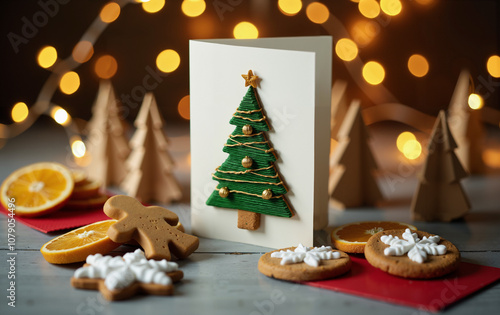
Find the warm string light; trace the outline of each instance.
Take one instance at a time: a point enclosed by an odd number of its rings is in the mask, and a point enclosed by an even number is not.
[[[181,60],[179,55],[176,51],[171,49],[167,49],[159,53],[156,59],[156,64],[159,70],[163,72],[168,73],[175,71],[179,66]]]
[[[75,93],[78,89],[80,85],[80,80],[79,76],[76,72],[72,71],[67,71],[61,78],[59,84],[60,91],[68,95]]]
[[[38,64],[43,68],[50,68],[57,60],[57,51],[54,47],[50,46],[46,46],[42,48],[38,54],[37,59]]]
[[[121,11],[121,9],[120,5],[115,2],[110,2],[104,6],[101,11],[99,16],[100,16],[101,21],[105,23],[111,23],[115,21],[119,16]]]
[[[385,71],[383,67],[380,63],[373,61],[368,61],[363,67],[362,71],[362,75],[366,82],[372,85],[377,85],[383,82],[383,81],[385,77]]]
[[[400,0],[380,0],[380,9],[386,14],[390,16],[395,16],[402,12],[402,4]]]
[[[419,141],[418,141],[413,133],[406,131],[397,136],[396,144],[398,149],[406,158],[410,160],[414,160],[418,158],[422,152],[422,147]]]
[[[494,55],[490,57],[489,56],[486,67],[488,72],[491,76],[496,78],[500,78],[500,56],[496,55]]]
[[[378,2],[374,0],[360,0],[358,4],[358,8],[360,12],[364,17],[372,19],[376,18],[380,13],[380,6]]]
[[[258,38],[259,33],[257,27],[251,23],[249,22],[244,21],[239,23],[234,27],[233,34],[235,39],[253,39]]]
[[[293,16],[299,13],[302,8],[303,5],[301,0],[279,0],[278,3],[278,7],[281,12],[285,15],[289,16]]]
[[[199,16],[204,12],[206,8],[206,4],[204,0],[184,0],[181,5],[181,9],[184,14],[189,17],[195,17]]]
[[[351,61],[355,59],[357,57],[358,53],[358,48],[355,42],[350,39],[346,38],[342,38],[336,43],[335,47],[335,51],[338,57],[343,60],[346,61]]]
[[[330,14],[329,9],[323,4],[319,2],[312,2],[307,6],[306,10],[306,14],[309,20],[317,24],[321,24],[325,23],[328,19]]]
[[[414,54],[409,58],[408,63],[408,68],[411,74],[415,76],[416,77],[423,77],[428,73],[429,69],[429,64],[427,60],[424,56],[418,54]]]
[[[53,106],[50,112],[51,117],[59,124],[64,126],[68,126],[71,122],[71,118],[67,112],[67,111],[62,108],[61,107],[56,105],[57,106]]]
[[[97,76],[102,79],[109,79],[113,77],[116,73],[118,68],[118,65],[116,60],[113,56],[109,55],[103,55],[97,59],[94,69]]]
[[[468,98],[468,104],[471,109],[476,110],[483,108],[484,102],[481,96],[477,94],[473,93],[471,93]]]
[[[143,1],[142,6],[143,10],[148,13],[154,13],[158,12],[163,8],[165,4],[165,0],[151,0],[147,1]]]
[[[178,109],[179,115],[183,118],[187,120],[190,120],[190,95],[186,95],[179,101],[178,105]]]
[[[15,123],[18,123],[23,121],[28,117],[29,111],[28,107],[27,106],[24,102],[17,102],[13,107],[11,111],[11,115],[12,119]]]

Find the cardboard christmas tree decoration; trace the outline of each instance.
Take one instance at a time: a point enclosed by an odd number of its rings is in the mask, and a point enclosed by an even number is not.
[[[332,86],[331,95],[331,116],[330,120],[331,130],[331,138],[337,140],[337,135],[343,120],[346,114],[348,109],[348,105],[345,93],[346,93],[347,83],[341,80],[336,80]]]
[[[354,101],[350,106],[338,133],[337,137],[339,141],[335,150],[332,155],[331,160],[332,170],[330,174],[329,187],[329,192],[333,202],[338,208],[345,208],[372,205],[383,198],[373,173],[377,168],[375,160],[367,141],[369,137],[368,131],[362,117],[360,108],[359,101]]]
[[[245,86],[249,86],[247,92],[229,123],[236,127],[224,146],[223,151],[229,154],[228,158],[218,167],[212,177],[219,183],[206,202],[207,205],[238,210],[238,228],[250,230],[257,230],[260,225],[260,214],[264,214],[285,217],[289,217],[293,215],[285,196],[287,189],[274,163],[277,157],[273,147],[266,137],[266,132],[270,130],[270,126],[264,113],[256,92],[257,82],[258,77],[253,75],[251,69],[247,75],[242,75],[245,80]]]
[[[173,174],[174,166],[174,162],[168,151],[168,141],[163,129],[164,123],[160,113],[155,99],[153,93],[146,93],[138,115],[134,123],[137,129],[130,142],[132,151],[127,161],[127,167],[128,173],[120,187],[130,196],[134,197],[143,202],[156,201],[167,204],[182,197],[182,191],[180,186]]]
[[[412,201],[411,209],[413,219],[423,221],[442,221],[447,222],[464,216],[470,210],[470,205],[467,197],[460,183],[460,179],[465,178],[467,174],[454,152],[457,146],[449,128],[445,112],[441,111],[436,121],[431,137],[428,148],[428,155],[424,164],[422,171],[419,175],[419,184]]]
[[[485,165],[482,158],[484,135],[484,128],[481,121],[481,109],[474,110],[469,107],[468,102],[468,97],[473,91],[470,90],[470,74],[468,70],[463,70],[460,74],[449,105],[449,126],[458,145],[456,154],[462,164],[469,173],[476,174],[484,173],[485,169]]]
[[[101,182],[103,186],[115,185],[119,185],[125,176],[125,162],[130,152],[127,140],[124,120],[120,115],[120,107],[121,105],[116,97],[110,81],[101,81],[97,97],[92,109],[93,115],[86,128],[88,133],[86,144],[91,160],[87,167],[88,177]]]

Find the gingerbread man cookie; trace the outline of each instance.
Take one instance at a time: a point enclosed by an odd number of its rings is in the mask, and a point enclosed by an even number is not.
[[[365,256],[368,262],[373,266],[396,276],[407,278],[428,279],[443,276],[457,269],[460,262],[460,254],[457,248],[450,242],[436,235],[421,231],[413,231],[407,229],[405,230],[391,230],[379,232],[371,237],[368,241],[365,247]]]
[[[106,215],[119,221],[109,228],[107,234],[113,242],[123,243],[134,239],[141,245],[145,252],[148,259],[171,259],[171,251],[177,258],[185,258],[195,251],[199,245],[199,238],[182,232],[175,227],[179,221],[177,215],[171,211],[157,206],[146,207],[134,198],[122,195],[118,195],[110,198],[105,204],[103,209]]]
[[[171,295],[173,292],[173,282],[177,282],[183,278],[183,272],[179,270],[176,263],[164,260],[158,261],[152,260],[147,260],[142,250],[138,249],[135,252],[126,254],[122,257],[103,256],[99,254],[88,256],[84,267],[77,269],[71,279],[72,286],[76,288],[94,290],[99,290],[106,300],[120,300],[128,298],[138,293],[146,293],[156,295]]]
[[[258,268],[260,272],[267,276],[278,279],[294,281],[309,281],[333,278],[343,274],[350,270],[351,266],[351,261],[348,255],[341,251],[334,250],[329,246],[325,246],[309,248],[299,244],[298,246],[270,252],[263,255],[258,262]]]

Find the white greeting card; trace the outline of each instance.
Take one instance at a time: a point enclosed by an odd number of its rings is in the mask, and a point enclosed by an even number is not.
[[[191,220],[193,233],[199,236],[240,242],[276,248],[288,247],[301,243],[306,246],[313,246],[313,231],[327,226],[328,200],[327,186],[329,173],[328,158],[329,154],[332,38],[328,36],[310,37],[266,38],[250,40],[221,39],[215,40],[190,40],[190,47],[191,195]],[[237,228],[237,210],[207,206],[206,201],[219,183],[211,178],[217,167],[222,164],[229,155],[221,150],[236,126],[228,124],[248,89],[242,76],[251,69],[259,78],[258,93],[271,128],[267,135],[279,158],[275,163],[289,190],[285,196],[291,205],[295,215],[291,218],[262,215],[260,229],[252,231]]]

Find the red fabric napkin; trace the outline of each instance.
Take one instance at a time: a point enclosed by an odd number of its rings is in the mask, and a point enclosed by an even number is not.
[[[74,228],[90,224],[96,222],[111,219],[105,215],[102,209],[71,210],[64,208],[46,216],[31,218],[26,218],[15,216],[16,221],[24,224],[32,228],[45,233]],[[8,214],[7,210],[0,204],[0,212],[6,215]]]
[[[306,284],[312,286],[355,295],[380,301],[408,306],[427,311],[436,312],[495,282],[500,278],[500,268],[488,267],[465,262],[461,262],[458,270],[442,278],[427,280],[410,280],[390,275],[372,266],[363,258],[351,256],[353,264],[350,272],[341,277],[329,280],[304,282]]]

